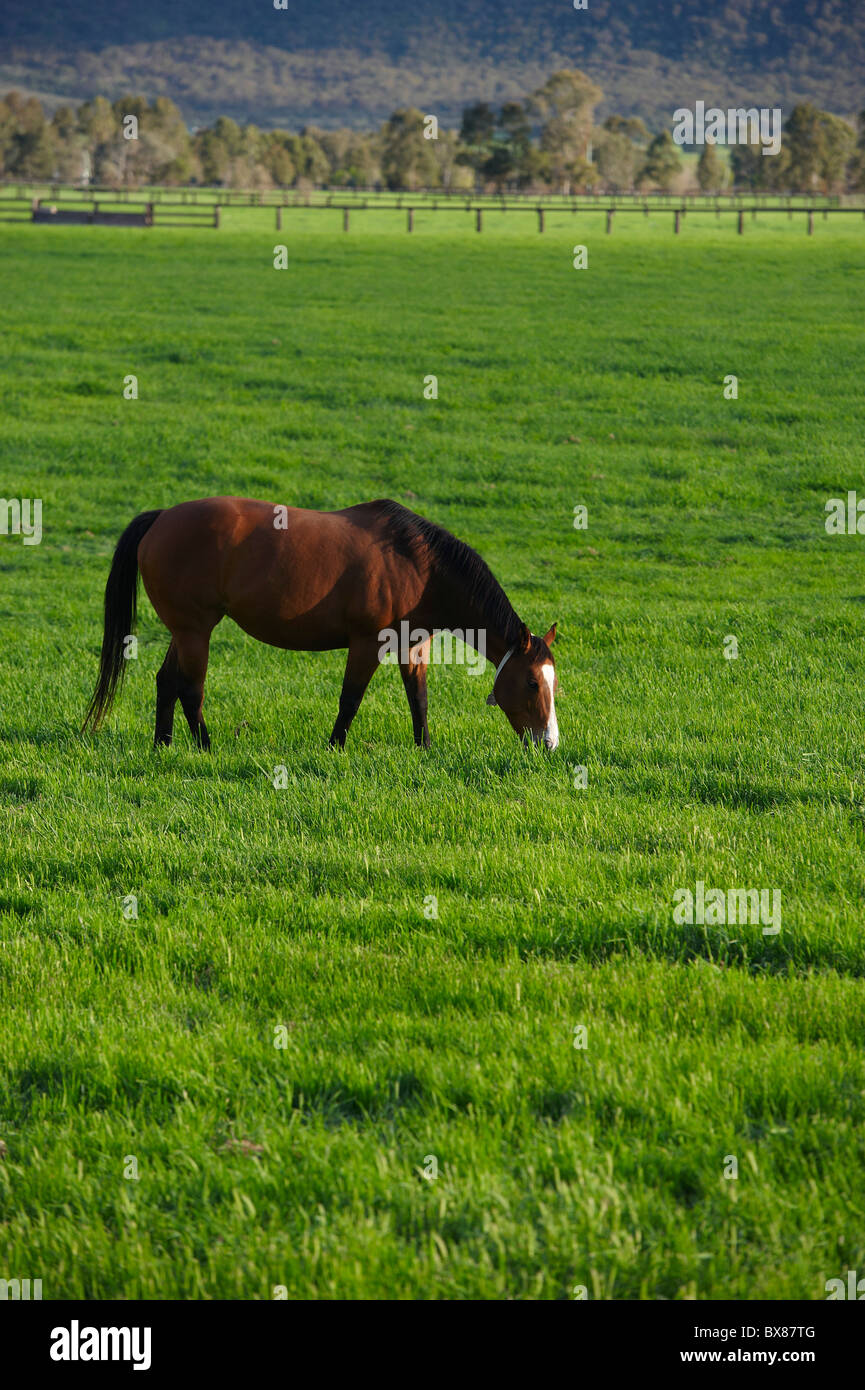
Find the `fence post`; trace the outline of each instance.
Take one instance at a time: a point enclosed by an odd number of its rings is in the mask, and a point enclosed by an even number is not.
[[[738,234],[744,234],[744,213],[741,208],[738,213]]]
[[[813,235],[813,229],[814,225],[813,218],[813,209],[808,209],[808,235]]]
[[[343,206],[343,228],[344,232],[349,232],[349,210],[348,206]]]
[[[614,208],[608,208],[606,215],[606,233],[610,235],[612,228],[612,224],[614,213]]]
[[[646,200],[643,205],[644,216],[647,217],[649,216],[649,206]]]
[[[148,202],[146,205],[145,214],[145,225],[149,226],[153,226],[153,220],[154,206],[152,202]]]
[[[680,231],[680,210],[676,209],[674,212],[674,233],[678,235]]]
[[[282,227],[282,208],[277,205],[276,212],[276,229],[281,231]]]
[[[544,208],[539,206],[537,209],[538,223],[538,233],[544,233]]]
[[[219,204],[215,204],[213,211],[213,226],[218,229],[220,227],[221,219],[221,208]]]
[[[480,206],[476,210],[476,231],[480,233],[482,230],[482,210]]]
[[[414,210],[412,206],[407,209],[407,230],[410,234],[413,230]]]

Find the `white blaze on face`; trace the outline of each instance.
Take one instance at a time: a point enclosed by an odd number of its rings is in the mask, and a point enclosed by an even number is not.
[[[551,749],[555,749],[559,742],[559,732],[555,710],[554,697],[555,671],[553,664],[545,664],[542,669],[543,676],[549,686],[550,702],[549,719],[543,735],[545,745]]]

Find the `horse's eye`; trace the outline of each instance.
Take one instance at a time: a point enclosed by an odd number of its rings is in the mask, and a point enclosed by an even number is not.
[[[528,685],[530,689],[535,690],[539,689],[539,684],[537,680],[532,677],[528,678]]]

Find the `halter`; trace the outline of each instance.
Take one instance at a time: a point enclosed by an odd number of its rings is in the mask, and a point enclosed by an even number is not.
[[[509,648],[498,665],[494,676],[493,685],[493,690],[499,675],[504,666],[513,653],[514,648]]]
[[[515,645],[507,651],[497,667],[496,670],[493,681],[493,689],[504,666],[508,660],[513,654],[516,649]]]

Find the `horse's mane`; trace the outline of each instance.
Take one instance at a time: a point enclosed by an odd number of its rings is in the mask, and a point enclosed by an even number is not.
[[[510,646],[519,640],[523,625],[506,594],[486,563],[476,551],[443,528],[392,500],[382,499],[371,504],[386,521],[391,540],[405,552],[411,553],[421,541],[432,555],[434,565],[438,572],[453,577],[464,585],[468,597],[480,606],[488,621]]]

